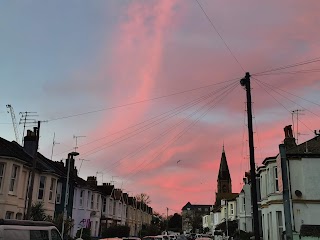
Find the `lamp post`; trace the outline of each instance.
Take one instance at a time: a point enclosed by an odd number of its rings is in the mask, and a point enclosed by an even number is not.
[[[72,159],[73,161],[73,157],[79,155],[79,153],[77,152],[72,152],[68,154],[68,159],[67,174],[67,178],[65,192],[65,196],[64,207],[63,216],[62,229],[61,233],[63,240],[64,238],[64,224],[66,220],[67,216],[67,205],[69,197],[69,185],[70,167],[70,163]]]

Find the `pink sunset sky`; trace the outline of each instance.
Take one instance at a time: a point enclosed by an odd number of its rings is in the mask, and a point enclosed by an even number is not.
[[[20,4],[5,2],[9,12],[1,16],[9,25],[4,29],[5,37],[1,45],[6,61],[2,60],[3,70],[0,77],[8,82],[0,117],[0,136],[12,141],[14,137],[10,116],[6,113],[5,104],[11,103],[16,108],[16,114],[21,111],[37,111],[41,120],[48,120],[41,128],[40,151],[50,158],[54,133],[59,144],[55,145],[53,159],[57,161],[65,157],[75,144],[74,136],[86,136],[78,138],[79,159],[84,159],[79,175],[84,178],[91,175],[97,176],[99,183],[114,181],[115,186],[134,196],[143,192],[150,195],[152,209],[162,214],[168,206],[172,214],[179,211],[188,202],[200,204],[214,204],[217,177],[223,143],[231,175],[233,191],[240,192],[242,185],[242,179],[249,166],[245,103],[245,91],[238,83],[247,71],[254,75],[252,79],[256,164],[260,165],[264,158],[276,155],[284,136],[283,128],[287,125],[297,124],[296,116],[292,119],[291,110],[302,110],[298,121],[299,143],[314,137],[313,130],[320,129],[319,123],[320,113],[319,84],[320,31],[319,1],[270,1],[266,2],[246,1],[225,2],[206,0],[198,1],[232,52],[231,54],[195,0],[180,0],[120,1],[90,2],[77,1],[69,3],[60,2],[40,5],[34,10],[31,3]],[[271,69],[317,58],[314,62],[278,71],[269,72],[265,75],[258,73]]]

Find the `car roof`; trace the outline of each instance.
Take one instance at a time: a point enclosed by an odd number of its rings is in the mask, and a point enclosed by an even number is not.
[[[54,226],[56,225],[51,222],[41,221],[21,220],[7,219],[6,219],[0,219],[0,225],[12,225],[29,226]]]

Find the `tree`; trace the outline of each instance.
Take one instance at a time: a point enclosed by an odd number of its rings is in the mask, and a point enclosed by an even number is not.
[[[145,225],[139,233],[140,238],[141,237],[148,236],[155,236],[160,234],[161,232],[159,226],[155,225],[146,225],[146,227]]]
[[[136,196],[135,198],[137,199],[137,201],[143,202],[141,203],[149,204],[151,203],[150,196],[145,193],[142,193],[137,195]]]
[[[31,207],[30,216],[30,220],[37,221],[44,221],[46,220],[46,216],[43,204],[44,203],[40,201],[40,202],[33,203]]]
[[[191,231],[196,232],[196,230],[200,230],[201,233],[202,231],[202,216],[201,216],[197,214],[197,216],[196,214],[192,220],[191,225],[193,230]]]
[[[180,214],[176,213],[169,219],[168,225],[169,229],[170,230],[178,232],[181,232],[182,230],[182,216]]]

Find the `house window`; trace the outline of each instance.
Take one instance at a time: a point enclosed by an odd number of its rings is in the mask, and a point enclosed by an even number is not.
[[[242,204],[243,202],[242,207],[242,211],[245,212],[245,204],[246,206],[245,195],[242,199]]]
[[[14,213],[10,211],[7,211],[5,215],[5,219],[13,219],[13,217]]]
[[[40,176],[39,188],[38,193],[38,200],[42,200],[44,199],[45,185],[46,177],[44,176]]]
[[[90,209],[93,209],[94,203],[94,195],[92,192],[91,196],[91,200]]]
[[[97,200],[96,204],[97,202],[96,206],[97,210],[99,210],[100,198],[100,197],[97,193]]]
[[[106,201],[107,203],[106,198],[103,198],[103,204],[102,211],[105,212],[106,212]]]
[[[81,207],[83,207],[83,202],[84,194],[84,190],[81,190],[80,192],[79,205]]]
[[[278,238],[281,239],[282,239],[283,228],[282,213],[281,211],[276,211],[277,222],[278,230]]]
[[[54,192],[55,191],[56,179],[52,178],[51,179],[51,180],[49,192],[49,201],[52,201]]]
[[[233,215],[234,213],[234,204],[232,203],[230,203],[230,215]]]
[[[267,172],[267,187],[266,185],[267,191],[267,195],[271,192],[270,187],[270,183],[271,185],[270,180],[270,172],[268,167]]]
[[[277,167],[274,167],[274,171],[275,183],[275,191],[278,192],[279,191],[279,187],[278,176]]]
[[[113,201],[114,200],[110,199],[109,208],[109,215],[113,215],[113,210],[112,212],[113,208]]]
[[[266,239],[271,240],[272,240],[272,217],[271,212],[267,214],[268,220],[268,238]]]
[[[4,185],[2,183],[4,175],[5,170],[5,166],[4,163],[0,163],[0,193],[2,189],[2,185]]]
[[[61,196],[62,192],[62,183],[60,182],[59,181],[57,185],[56,198],[56,203],[59,204],[61,203],[61,198],[62,194]]]
[[[89,191],[88,192],[88,196],[87,205],[88,209],[90,205],[89,206],[90,202],[90,201],[92,193]]]
[[[16,186],[17,177],[18,175],[18,171],[19,167],[17,165],[13,165],[11,175],[9,188],[9,192],[10,194],[14,194]]]
[[[23,216],[22,217],[22,213],[17,213],[16,216],[17,221],[18,220],[22,220]]]

